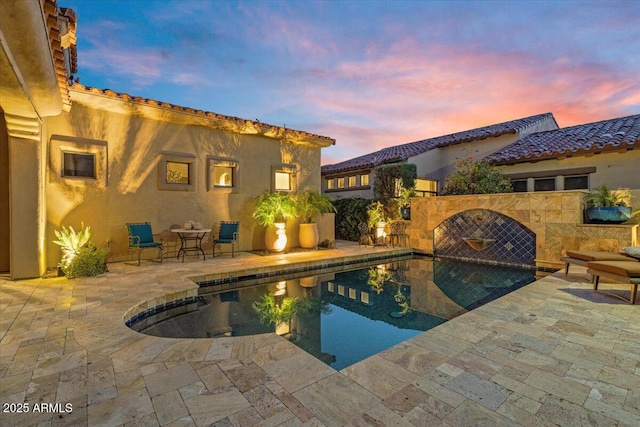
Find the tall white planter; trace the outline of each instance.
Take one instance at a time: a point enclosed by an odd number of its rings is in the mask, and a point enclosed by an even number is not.
[[[285,223],[275,223],[273,227],[267,227],[265,234],[265,244],[267,248],[270,252],[281,252],[285,249],[287,242],[287,238],[286,234]]]
[[[301,248],[312,249],[316,248],[319,242],[319,234],[316,222],[309,224],[299,224],[299,241]]]

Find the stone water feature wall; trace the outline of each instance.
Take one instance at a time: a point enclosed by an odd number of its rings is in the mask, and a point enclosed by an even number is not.
[[[470,261],[493,262],[506,265],[535,267],[536,241],[536,235],[529,229],[517,221],[496,211],[485,209],[470,209],[454,215],[446,219],[434,229],[434,256],[452,258]]]
[[[418,198],[412,199],[411,212],[411,221],[407,228],[410,239],[410,245],[416,250],[429,254],[434,254],[434,237],[436,228],[449,218],[464,211],[476,209],[486,210],[499,213],[518,222],[535,234],[535,266],[547,268],[561,268],[563,264],[559,261],[565,249],[619,251],[623,246],[640,246],[638,225],[601,225],[583,224],[583,200],[585,191],[564,191],[457,196],[445,196]]]

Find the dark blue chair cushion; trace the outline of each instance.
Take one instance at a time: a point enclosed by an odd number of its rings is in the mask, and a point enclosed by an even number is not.
[[[149,242],[147,243],[142,243],[138,245],[138,246],[142,248],[157,247],[162,245],[162,243],[160,242]]]
[[[238,229],[238,224],[234,223],[222,223],[220,229],[219,238],[215,240],[219,241],[217,242],[230,243],[234,241],[234,233],[237,233]],[[225,239],[228,242],[224,242]]]
[[[132,238],[136,236],[140,239],[133,239],[133,244],[138,244],[138,242],[141,247],[144,244],[154,243],[153,238],[152,230],[150,224],[129,224],[129,234]]]

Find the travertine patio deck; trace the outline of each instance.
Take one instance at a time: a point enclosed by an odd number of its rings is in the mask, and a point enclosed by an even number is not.
[[[640,425],[640,308],[593,292],[584,274],[554,274],[339,372],[329,367],[275,334],[211,339],[169,339],[140,335],[124,326],[123,319],[133,306],[146,301],[161,302],[166,294],[185,297],[196,290],[189,277],[214,273],[235,275],[239,271],[302,262],[327,262],[331,258],[384,252],[386,248],[365,248],[343,243],[335,250],[264,257],[243,253],[232,260],[229,255],[206,261],[147,263],[139,268],[122,263],[110,265],[110,273],[94,278],[67,280],[63,278],[0,282],[0,400],[3,409],[14,409],[6,404],[29,402],[30,414],[0,413],[1,426],[46,425],[250,426],[427,425],[457,426],[544,425],[579,426]],[[33,412],[35,403],[62,403],[62,413]],[[64,413],[65,403],[72,404],[72,412]]]

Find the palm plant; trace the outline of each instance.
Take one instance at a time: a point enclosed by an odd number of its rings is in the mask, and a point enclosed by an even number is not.
[[[595,190],[586,196],[585,200],[588,207],[622,207],[627,206],[631,197],[629,194],[619,191],[611,191],[606,184],[603,184],[595,189]]]
[[[257,202],[252,215],[260,225],[267,227],[272,226],[277,223],[283,223],[288,219],[294,218],[294,205],[291,197],[288,193],[272,192],[265,192],[257,198]]]
[[[302,224],[311,224],[316,222],[317,218],[324,213],[337,212],[330,198],[313,189],[308,188],[295,195],[295,210]]]

